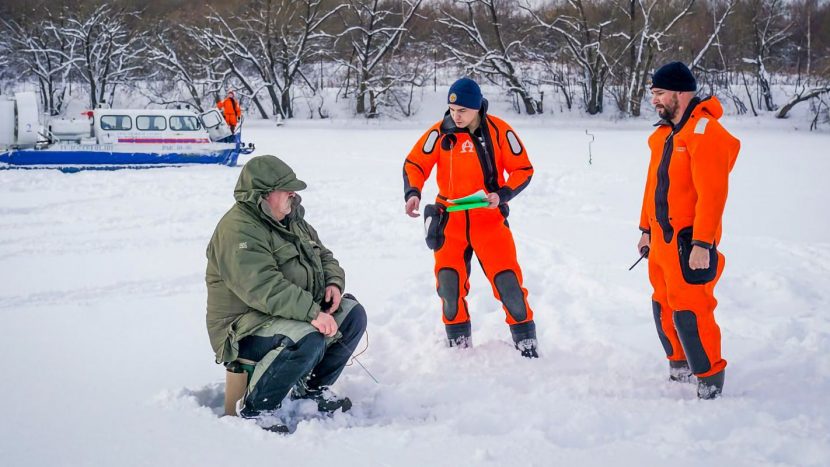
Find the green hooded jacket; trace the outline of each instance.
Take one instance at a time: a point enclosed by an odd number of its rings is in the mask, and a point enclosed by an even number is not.
[[[220,220],[207,247],[207,328],[217,362],[230,362],[238,357],[238,341],[280,318],[309,322],[318,316],[327,285],[336,285],[342,292],[345,288],[345,274],[330,250],[323,246],[316,231],[303,218],[304,212],[299,196],[295,196],[292,211],[281,223],[272,217],[263,197],[277,189],[289,191],[300,183],[290,168],[275,156],[260,156],[252,159],[243,167],[234,192],[236,203]]]

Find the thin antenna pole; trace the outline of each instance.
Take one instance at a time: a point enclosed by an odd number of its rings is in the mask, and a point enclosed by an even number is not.
[[[590,140],[588,144],[589,148],[589,165],[592,165],[592,153],[591,146],[595,139],[595,136],[586,129],[585,134],[591,137],[591,142]]]

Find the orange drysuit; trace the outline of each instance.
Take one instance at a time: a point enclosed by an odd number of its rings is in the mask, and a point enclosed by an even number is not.
[[[711,376],[723,370],[727,364],[721,355],[721,334],[714,317],[714,310],[717,304],[713,291],[724,267],[725,258],[717,249],[722,230],[721,221],[727,197],[729,174],[740,150],[740,142],[723,128],[718,121],[724,111],[716,97],[701,100],[693,98],[681,120],[676,126],[662,120],[649,139],[651,154],[639,227],[642,231],[650,234],[649,275],[654,291],[652,299],[654,317],[659,337],[669,360],[676,361],[687,360],[693,373],[700,377]],[[690,251],[695,244],[709,250],[710,265],[708,269],[691,270],[688,263]]]
[[[223,113],[224,117],[232,132],[234,132],[242,113],[238,101],[233,96],[229,95],[223,100],[218,103],[217,106]]]
[[[517,261],[514,241],[506,219],[509,211],[507,203],[527,186],[534,171],[523,145],[511,127],[503,121],[486,113],[486,99],[480,111],[481,122],[474,134],[456,127],[448,111],[442,121],[435,124],[420,138],[406,158],[403,169],[405,199],[415,196],[420,198],[423,187],[433,168],[437,165],[437,183],[439,191],[435,206],[427,206],[424,212],[426,222],[433,227],[436,287],[443,304],[443,317],[449,339],[470,335],[470,318],[466,297],[469,290],[470,261],[474,252],[491,284],[495,297],[501,301],[515,342],[536,338],[532,310],[528,304],[521,271]],[[480,190],[498,193],[501,202],[498,209],[481,208],[464,211],[446,212],[447,200],[464,197]]]

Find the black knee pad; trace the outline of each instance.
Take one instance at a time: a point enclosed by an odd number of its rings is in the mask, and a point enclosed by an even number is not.
[[[454,320],[457,316],[458,310],[459,282],[459,276],[458,272],[450,268],[443,268],[439,270],[437,277],[438,281],[438,294],[441,298],[443,302],[443,313],[445,318],[450,321]]]
[[[524,295],[515,272],[511,270],[505,270],[495,275],[494,280],[494,284],[501,298],[502,302],[513,319],[518,322],[526,321],[527,317],[527,309],[524,299]]]
[[[666,353],[667,357],[671,356],[673,353],[673,349],[670,341],[669,340],[662,327],[661,316],[661,305],[656,301],[652,301],[654,319],[657,330],[658,336]]]
[[[711,364],[702,344],[699,333],[696,315],[691,311],[684,310],[674,312],[673,321],[688,361],[693,373],[698,374],[708,372],[711,368]]]

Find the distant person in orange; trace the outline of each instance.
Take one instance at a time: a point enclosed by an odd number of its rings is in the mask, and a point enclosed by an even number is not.
[[[410,217],[417,217],[423,186],[436,165],[439,193],[435,204],[425,206],[424,213],[428,247],[434,250],[437,291],[441,299],[448,346],[462,348],[471,346],[471,323],[466,297],[470,287],[469,280],[471,260],[474,252],[491,285],[495,297],[502,302],[515,346],[526,358],[537,358],[537,339],[533,312],[528,303],[521,270],[517,261],[515,244],[507,221],[508,203],[529,184],[533,170],[526,151],[513,129],[501,119],[487,114],[487,104],[477,83],[469,78],[461,78],[452,85],[448,94],[448,109],[443,118],[424,133],[406,158],[403,168],[405,211]],[[448,212],[449,200],[468,196],[479,191],[485,192],[487,206],[476,209]]]
[[[235,132],[238,123],[241,118],[242,114],[238,101],[235,97],[235,93],[233,89],[229,90],[226,98],[218,102],[217,106],[223,113],[224,117],[232,132]]]
[[[725,259],[717,247],[722,234],[722,216],[727,198],[729,174],[736,160],[741,144],[718,121],[724,110],[716,97],[696,98],[696,81],[690,70],[682,62],[672,62],[658,69],[652,77],[652,101],[661,119],[648,141],[651,153],[639,226],[643,233],[637,247],[641,254],[649,258],[649,277],[654,291],[652,297],[653,314],[658,334],[670,364],[670,379],[674,381],[692,381],[692,373],[697,377],[697,394],[700,399],[713,399],[720,396],[724,385],[726,361],[721,356],[721,334],[713,313],[717,304],[713,291],[723,271]]]

